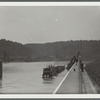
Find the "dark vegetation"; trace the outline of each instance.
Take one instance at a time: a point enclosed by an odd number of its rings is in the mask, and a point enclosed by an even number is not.
[[[39,44],[26,44],[27,47],[31,48],[32,52],[32,57],[36,59],[37,60],[41,60],[39,61],[44,60],[70,60],[70,58],[77,54],[78,51],[82,52],[82,59],[85,60],[93,60],[99,58],[100,58],[100,41],[92,40],[89,41],[85,40],[83,41],[69,41],[55,42],[51,43]]]
[[[48,43],[40,44],[26,44],[24,45],[20,43],[10,41],[3,39],[1,39],[0,42],[0,59],[2,59],[4,61],[56,61],[58,60],[63,61],[70,60],[73,56],[77,54],[78,51],[82,52],[82,59],[85,60],[92,60],[100,58],[100,41],[93,40],[89,41],[85,40],[83,41],[79,40],[81,41],[64,41]]]
[[[31,50],[27,47],[19,43],[5,40],[6,39],[1,39],[0,42],[0,59],[4,61],[4,62],[17,61],[27,61],[27,58],[31,57],[30,56],[30,52]]]

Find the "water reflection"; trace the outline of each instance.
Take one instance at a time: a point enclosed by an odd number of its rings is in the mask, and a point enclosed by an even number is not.
[[[43,84],[53,84],[54,81],[56,77],[53,77],[49,78],[43,78]]]
[[[3,67],[3,80],[0,81],[0,93],[53,93],[54,90],[58,85],[65,75],[66,73],[66,71],[64,71],[56,76],[55,76],[51,78],[44,78],[44,80],[41,76],[43,72],[43,68],[44,68],[49,64],[53,64],[53,62],[34,62],[30,63],[14,63],[4,64]]]

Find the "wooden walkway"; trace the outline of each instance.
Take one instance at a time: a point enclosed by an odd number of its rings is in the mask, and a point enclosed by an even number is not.
[[[53,93],[54,94],[93,94],[97,93],[97,92],[91,81],[86,72],[87,71],[82,72],[80,71],[79,64],[77,64],[75,63],[65,76],[58,86],[57,87]]]

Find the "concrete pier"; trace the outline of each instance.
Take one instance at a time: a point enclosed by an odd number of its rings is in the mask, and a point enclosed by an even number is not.
[[[80,70],[79,63],[76,64],[75,62],[74,64],[70,70],[68,72],[60,83],[55,90],[53,94],[93,94],[97,93],[97,92],[91,81],[86,72],[87,71],[81,72]]]
[[[2,61],[0,61],[0,79],[2,79]]]

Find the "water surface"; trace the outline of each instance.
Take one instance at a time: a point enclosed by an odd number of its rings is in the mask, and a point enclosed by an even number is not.
[[[67,70],[64,71],[59,74],[51,79],[45,79],[47,80],[42,79],[43,68],[49,65],[50,64],[61,65],[65,65],[69,62],[30,62],[28,63],[7,63],[3,64],[3,78],[0,84],[0,93],[27,93],[46,94],[46,93],[49,94],[53,93],[53,92],[59,84],[67,72]]]

